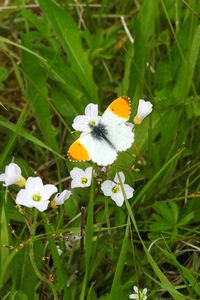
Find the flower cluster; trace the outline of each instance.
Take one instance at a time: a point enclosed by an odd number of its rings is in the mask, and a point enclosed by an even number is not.
[[[69,190],[64,190],[60,193],[57,193],[58,190],[56,186],[52,184],[43,184],[41,177],[30,177],[26,180],[21,174],[21,170],[19,166],[15,163],[11,163],[5,167],[5,173],[0,174],[0,180],[4,182],[3,186],[9,186],[13,184],[17,185],[21,188],[16,197],[16,204],[28,207],[29,208],[35,207],[40,211],[46,210],[50,204],[52,208],[56,208],[58,206],[63,204],[71,196],[72,192]],[[132,187],[125,183],[125,177],[123,172],[118,172],[115,176],[113,181],[109,180],[104,181],[101,185],[101,189],[104,195],[110,197],[120,208],[123,204],[125,199],[129,199],[133,197],[134,190]],[[71,189],[78,188],[83,188],[91,186],[92,174],[92,167],[89,167],[84,170],[76,167],[70,171],[71,181]],[[52,199],[50,202],[50,197]]]
[[[52,184],[43,184],[41,177],[30,177],[26,180],[21,174],[22,174],[21,168],[15,163],[11,163],[5,167],[5,172],[0,175],[0,181],[2,181],[4,186],[8,187],[9,186],[15,184],[21,188],[16,197],[16,204],[31,208],[36,207],[39,211],[43,211],[47,209],[50,203],[52,208],[56,208],[58,206],[63,204],[71,196],[72,192],[68,190],[64,190],[60,193],[57,193],[58,190],[56,186]],[[92,167],[88,167],[85,171],[79,168],[74,168],[70,173],[72,179],[71,184],[71,188],[75,188],[79,187],[83,188],[91,185],[92,175]],[[53,198],[51,202],[49,198]]]

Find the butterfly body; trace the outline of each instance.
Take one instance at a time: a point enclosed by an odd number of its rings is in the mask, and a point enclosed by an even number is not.
[[[80,116],[76,119],[83,122],[81,124],[84,129],[78,140],[73,143],[70,147],[68,151],[68,157],[73,161],[84,161],[91,160],[99,165],[105,166],[113,163],[117,156],[118,152],[128,150],[126,149],[130,148],[134,140],[134,134],[131,127],[127,125],[126,121],[129,119],[130,111],[130,102],[128,97],[119,97],[110,104],[104,113],[98,120],[90,121],[88,127],[86,127],[84,118]]]

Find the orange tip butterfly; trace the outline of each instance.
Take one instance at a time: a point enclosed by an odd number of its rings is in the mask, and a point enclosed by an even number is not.
[[[86,107],[84,116],[78,116],[74,119],[74,123],[71,125],[77,130],[82,131],[80,136],[69,148],[67,152],[68,156],[71,161],[86,161],[91,160],[97,164],[103,166],[111,165],[117,159],[118,152],[125,151],[130,148],[134,141],[133,125],[127,122],[129,118],[131,110],[130,99],[124,95],[114,100],[107,108],[101,117],[98,114],[98,106],[94,104],[90,104]]]

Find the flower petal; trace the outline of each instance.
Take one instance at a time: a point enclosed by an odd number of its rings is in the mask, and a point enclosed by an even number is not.
[[[42,212],[43,211],[47,209],[49,202],[50,201],[40,201],[36,202],[38,201],[32,201],[34,202],[33,205],[34,203],[33,207],[37,208],[38,210]]]
[[[105,196],[111,196],[112,192],[112,188],[116,185],[115,184],[114,182],[110,180],[108,180],[104,181],[101,185],[101,189],[103,192]]]
[[[151,102],[143,100],[144,99],[140,99],[139,102],[139,103],[136,116],[135,115],[134,122],[136,124],[140,124],[145,117],[149,115],[152,111],[153,106]]]
[[[15,163],[11,163],[5,167],[5,173],[3,174],[2,175],[4,175],[4,180],[1,180],[5,182],[4,186],[8,186],[14,184],[20,179],[21,175],[21,171],[20,167],[16,164]],[[2,179],[3,179],[3,176],[2,177]]]
[[[134,193],[134,189],[130,186],[128,184],[124,184],[124,189],[127,199],[128,199],[132,198]]]
[[[123,172],[120,172],[116,173],[114,180],[116,183],[120,183],[118,176],[119,175],[122,182],[123,184],[125,181],[125,176]]]
[[[16,204],[25,206],[29,208],[32,208],[33,206],[33,202],[30,194],[24,189],[23,189],[19,191],[16,197]]]
[[[139,290],[137,286],[133,286],[133,290],[136,291],[134,292],[138,294]]]
[[[84,115],[79,115],[81,116],[77,116],[73,121],[72,126],[75,130],[83,132],[85,131],[89,131],[90,129],[89,125],[90,119],[89,117]]]
[[[81,181],[75,180],[73,179],[71,182],[71,188],[73,189],[74,188],[83,187],[81,183],[79,182]]]
[[[92,167],[89,167],[85,169],[85,174],[87,178],[91,185],[92,175]]]
[[[36,194],[42,194],[43,192],[43,183],[41,178],[39,177],[29,177],[26,182],[25,187],[25,188],[29,193],[33,195]]]
[[[90,117],[90,119],[96,118],[98,115],[98,105],[96,104],[91,103],[87,105],[85,109],[85,115]]]
[[[120,191],[116,193],[112,193],[111,195],[111,199],[117,204],[117,206],[121,207],[122,206],[124,202],[124,198],[121,189]]]
[[[63,192],[59,194],[60,193],[56,194],[55,199],[56,206],[57,205],[61,205],[65,202],[64,201],[68,199],[72,193],[70,192],[72,191],[64,190]]]
[[[143,292],[144,296],[145,295],[147,294],[147,288],[144,288],[142,292]]]
[[[53,194],[57,192],[57,187],[52,184],[47,184],[43,186],[43,191],[42,198],[41,202],[44,201],[48,200],[51,196]]]
[[[130,294],[129,297],[129,299],[135,299],[139,300],[139,298],[138,294]]]
[[[74,168],[70,171],[70,175],[73,180],[75,180],[79,181],[80,179],[81,178],[85,176],[85,174],[84,170],[83,170],[80,168],[74,167],[76,168]]]

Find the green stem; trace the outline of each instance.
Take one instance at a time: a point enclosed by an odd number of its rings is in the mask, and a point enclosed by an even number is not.
[[[90,270],[89,265],[90,267],[90,261],[92,253],[93,247],[92,249],[93,243],[93,230],[94,204],[94,197],[95,187],[94,182],[94,178],[92,175],[92,180],[90,192],[89,203],[87,217],[86,231],[85,240],[85,274],[82,286],[81,294],[80,295],[80,300],[84,300],[85,296],[88,279]]]
[[[31,236],[29,248],[30,250],[29,255],[32,266],[35,272],[35,273],[39,279],[45,283],[51,288],[53,295],[54,300],[58,300],[58,296],[56,291],[52,283],[45,277],[41,274],[38,268],[34,258],[34,243],[35,235],[37,224],[37,218],[38,212],[35,208],[35,210],[33,210],[33,222],[31,228]]]

